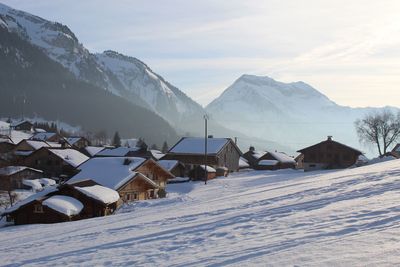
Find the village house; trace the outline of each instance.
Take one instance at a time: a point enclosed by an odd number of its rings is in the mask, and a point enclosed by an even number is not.
[[[16,145],[11,141],[11,139],[0,138],[0,154],[5,154],[10,152],[14,149]]]
[[[10,123],[10,128],[17,131],[24,131],[29,132],[33,130],[34,126],[31,122],[26,120],[21,120],[23,121],[19,121]]]
[[[256,151],[255,148],[256,147],[250,146],[248,151],[241,156],[246,160],[248,165],[252,168],[254,169],[257,167],[259,159],[267,153],[268,152],[262,151]]]
[[[160,160],[156,162],[165,169],[169,171],[171,173],[176,177],[184,177],[186,176],[185,169],[185,165],[180,162],[176,160]]]
[[[23,139],[17,144],[13,150],[12,161],[15,164],[21,164],[27,156],[40,149],[43,147],[50,148],[61,148],[61,144],[53,142],[40,141],[25,139]]]
[[[207,165],[215,169],[221,167],[226,167],[230,173],[239,169],[239,159],[242,154],[240,150],[230,138],[217,138],[209,137],[207,140]],[[165,160],[177,160],[185,164],[187,172],[200,165],[204,165],[205,157],[205,138],[200,138],[184,137],[174,145],[162,159]]]
[[[392,152],[392,156],[393,154],[396,158],[400,158],[400,143],[396,145],[391,152]]]
[[[37,169],[43,170],[45,177],[54,177],[67,178],[72,176],[77,173],[77,167],[90,158],[76,150],[69,148],[65,149],[59,148],[51,148],[43,147],[31,154],[24,159],[24,165]]]
[[[16,225],[38,223],[54,223],[77,220],[95,217],[106,216],[112,214],[118,207],[121,204],[119,194],[113,190],[99,185],[95,185],[82,187],[67,185],[62,185],[57,187],[53,186],[45,189],[17,203],[13,206],[3,212],[2,216],[6,216],[8,221],[13,221]]]
[[[256,169],[261,170],[274,170],[292,168],[293,170],[296,166],[296,162],[295,159],[282,152],[268,152],[259,158],[259,159],[256,166]]]
[[[76,136],[71,137],[65,138],[66,142],[73,148],[79,150],[83,148],[87,147],[91,145],[89,140],[88,140],[84,137]]]
[[[0,190],[8,191],[12,191],[16,189],[25,189],[28,187],[24,184],[24,180],[30,180],[37,179],[43,177],[43,171],[35,169],[24,166],[9,166],[7,167],[0,168]]]
[[[189,178],[190,176],[191,180],[197,181],[199,180],[204,181],[206,176],[206,167],[207,169],[207,180],[209,180],[214,179],[217,175],[217,171],[213,168],[209,166],[205,167],[204,165],[199,165],[195,167],[189,172]]]
[[[363,153],[358,150],[332,140],[332,136],[328,136],[327,140],[306,148],[299,150],[298,152],[304,154],[304,170],[306,171],[322,169],[338,169],[350,167],[356,163],[358,158]]]
[[[116,190],[124,201],[129,201],[150,199],[164,196],[165,188],[168,179],[174,178],[173,174],[166,170],[155,162],[154,160],[135,157],[101,157],[90,159],[79,167],[80,172],[66,183],[76,185],[90,185],[92,181],[100,185]]]

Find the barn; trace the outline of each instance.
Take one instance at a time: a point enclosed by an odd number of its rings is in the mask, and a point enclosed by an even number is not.
[[[231,172],[239,170],[239,159],[242,154],[240,150],[230,138],[217,138],[209,137],[207,140],[207,165],[215,169],[221,167],[226,167]],[[200,165],[204,165],[205,159],[205,138],[185,137],[173,146],[162,159],[165,160],[176,160],[181,162],[186,165],[186,170],[189,171]]]
[[[298,151],[300,153],[304,155],[303,166],[305,171],[317,170],[322,169],[338,169],[347,168],[353,165],[357,162],[358,157],[364,153],[358,150],[333,140],[332,136],[328,136],[327,140],[323,141],[319,143],[302,149]]]

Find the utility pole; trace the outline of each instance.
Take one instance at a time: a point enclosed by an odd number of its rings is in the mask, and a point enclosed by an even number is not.
[[[207,114],[204,115],[205,125],[205,148],[204,161],[205,179],[205,186],[207,183],[208,174],[207,165],[207,155],[208,141],[208,137],[207,126],[208,118],[209,118]]]

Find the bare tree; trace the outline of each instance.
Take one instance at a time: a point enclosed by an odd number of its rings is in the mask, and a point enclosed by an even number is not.
[[[380,112],[372,112],[368,114],[362,119],[356,120],[355,125],[356,129],[360,142],[366,143],[370,143],[376,145],[380,156],[386,154],[387,150],[400,136],[400,112],[397,113],[397,115],[392,112],[388,110],[384,110]]]

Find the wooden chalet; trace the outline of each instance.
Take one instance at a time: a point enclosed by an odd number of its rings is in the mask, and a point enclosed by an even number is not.
[[[165,169],[169,171],[171,173],[176,177],[184,177],[186,176],[184,164],[176,160],[160,160],[156,162]]]
[[[189,172],[189,176],[192,180],[196,181],[199,180],[204,181],[206,176],[206,173],[204,165],[198,165]],[[214,179],[217,175],[216,170],[213,168],[209,166],[207,166],[207,180],[209,180]]]
[[[9,153],[14,149],[16,145],[10,140],[8,139],[4,139],[0,138],[0,154],[4,154]]]
[[[94,185],[81,187],[64,184],[58,187],[50,187],[19,202],[15,205],[5,211],[1,216],[7,216],[7,221],[12,221],[17,225],[21,224],[44,223],[56,223],[110,215],[116,210],[121,203],[118,193],[113,190],[96,184]]]
[[[65,141],[73,148],[79,150],[83,148],[87,147],[91,145],[90,141],[84,137],[77,136],[73,136],[71,137],[65,138]]]
[[[31,122],[26,120],[21,120],[23,121],[13,122],[10,125],[10,127],[11,129],[19,131],[32,131],[34,127],[34,126]]]
[[[69,148],[65,149],[59,148],[52,148],[42,147],[34,152],[24,159],[24,165],[37,169],[43,170],[45,177],[70,177],[77,173],[77,167],[90,158],[76,150]]]
[[[322,169],[338,169],[350,167],[356,163],[358,158],[363,153],[358,150],[332,140],[332,136],[328,136],[328,139],[324,141],[309,147],[299,150],[298,152],[304,154],[304,170],[307,171]]]
[[[250,167],[254,169],[257,167],[259,159],[267,153],[264,151],[256,151],[255,148],[256,147],[250,146],[248,151],[243,154],[242,156],[246,161],[246,162],[249,166]]]
[[[166,183],[175,176],[156,163],[154,160],[135,157],[95,157],[86,162],[79,167],[80,172],[69,180],[67,184],[79,185],[87,180],[91,180],[100,185],[116,190],[124,201],[129,201],[149,199],[161,197],[164,195]]]
[[[256,167],[256,169],[261,170],[271,170],[286,169],[290,168],[294,169],[296,167],[296,163],[295,159],[282,152],[267,152],[262,156],[258,159]]]
[[[400,143],[396,145],[391,152],[393,153],[396,158],[400,158]]]
[[[24,189],[28,188],[24,185],[23,180],[27,180],[36,179],[43,177],[43,171],[35,169],[24,166],[9,166],[7,167],[0,168],[0,190],[11,191],[17,189]]]
[[[207,140],[207,165],[214,168],[225,167],[231,172],[239,170],[239,159],[242,154],[240,150],[230,138],[217,138],[209,137]],[[165,160],[177,160],[185,164],[187,172],[200,165],[204,165],[205,157],[205,138],[200,138],[184,137],[173,146],[162,159]]]

